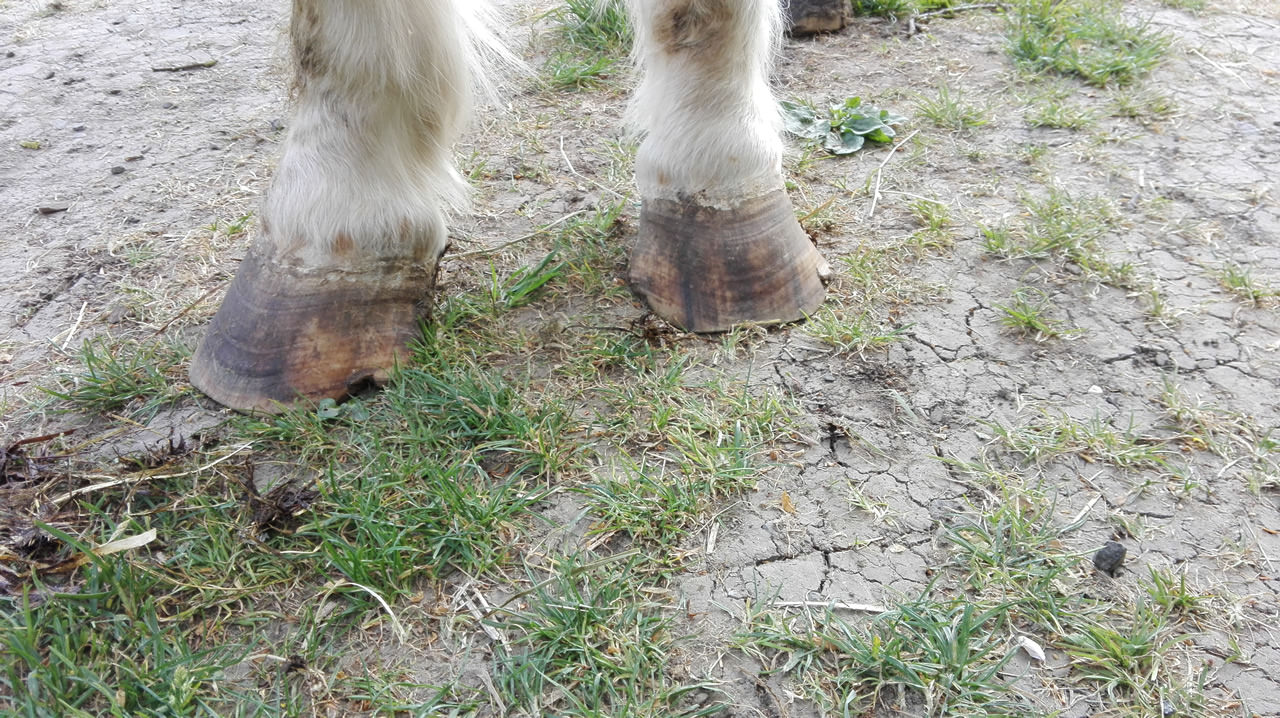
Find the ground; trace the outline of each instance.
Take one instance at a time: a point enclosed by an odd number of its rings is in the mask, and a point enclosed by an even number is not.
[[[287,118],[286,3],[0,2],[0,197],[0,450],[0,633],[19,664],[0,673],[0,708],[38,707],[52,714],[225,714],[726,715],[1280,715],[1277,562],[1280,552],[1280,204],[1280,10],[1267,1],[1127,2],[1124,17],[1166,39],[1161,61],[1134,79],[1093,82],[1018,65],[1007,51],[1012,16],[986,7],[916,18],[860,17],[842,33],[786,41],[778,69],[779,96],[825,108],[854,96],[905,117],[891,143],[839,158],[793,137],[785,169],[801,221],[838,272],[827,305],[806,323],[706,337],[687,336],[650,317],[622,282],[638,209],[629,171],[635,145],[620,124],[631,74],[620,61],[593,79],[545,6],[513,6],[513,40],[534,67],[481,112],[457,156],[476,189],[473,212],[456,220],[433,326],[401,376],[386,392],[260,422],[232,417],[186,385],[185,363],[247,244]],[[1127,548],[1114,576],[1097,570],[1091,558],[1110,540]]]

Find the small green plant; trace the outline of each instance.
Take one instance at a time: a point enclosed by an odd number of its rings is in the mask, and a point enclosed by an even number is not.
[[[1010,304],[997,304],[996,308],[1002,312],[1001,323],[1017,332],[1030,336],[1037,342],[1053,338],[1070,338],[1081,334],[1081,329],[1062,329],[1062,321],[1048,317],[1047,313],[1053,306],[1049,297],[1040,289],[1024,286],[1014,290]]]
[[[851,5],[854,15],[861,16],[883,17],[895,19],[908,17],[918,9],[915,0],[851,0]]]
[[[1167,615],[1177,617],[1191,617],[1205,612],[1209,601],[1209,597],[1198,593],[1188,587],[1185,570],[1175,575],[1167,569],[1158,569],[1151,567],[1149,571],[1149,580],[1145,585],[1148,596],[1152,604],[1160,609]]]
[[[1076,674],[1100,687],[1105,693],[1109,706],[1133,706],[1146,715],[1157,715],[1167,712],[1165,696],[1171,687],[1172,680],[1166,676],[1165,658],[1171,649],[1190,638],[1170,631],[1162,615],[1145,602],[1139,601],[1126,625],[1113,625],[1087,620],[1061,638],[1061,647],[1071,658]]]
[[[809,317],[805,329],[808,334],[835,348],[839,354],[859,354],[869,350],[882,348],[900,340],[907,330],[906,326],[894,328],[884,326],[869,310],[861,312],[823,307],[815,314]]]
[[[181,346],[154,342],[143,343],[98,338],[85,341],[80,351],[81,371],[59,375],[56,386],[42,387],[46,393],[73,404],[78,409],[101,413],[123,411],[136,418],[151,418],[166,404],[174,401],[188,391],[184,385],[175,381],[173,375],[188,356],[188,350]]]
[[[1161,439],[1140,435],[1131,427],[1119,431],[1101,418],[1095,417],[1087,421],[1076,420],[1064,414],[1056,415],[1045,413],[1036,420],[1018,427],[994,423],[988,425],[997,439],[1010,450],[1025,457],[1033,462],[1040,463],[1063,455],[1074,454],[1091,463],[1102,460],[1123,468],[1141,468],[1176,471],[1177,466],[1170,460],[1178,453]]]
[[[843,104],[831,106],[825,114],[821,113],[808,103],[784,101],[780,102],[786,130],[812,144],[821,146],[833,155],[844,155],[851,154],[863,148],[868,141],[877,144],[889,143],[897,135],[894,126],[903,124],[907,119],[870,105],[863,105],[860,97],[850,97]]]
[[[1280,290],[1271,284],[1253,277],[1252,268],[1234,263],[1226,263],[1219,272],[1219,280],[1222,286],[1237,297],[1255,306],[1262,306],[1279,297]]]
[[[1188,11],[1194,13],[1198,13],[1206,9],[1209,6],[1207,0],[1158,0],[1160,4],[1166,7]]]
[[[1031,127],[1040,127],[1054,129],[1083,130],[1093,125],[1096,121],[1096,117],[1092,110],[1081,106],[1056,99],[1047,99],[1042,102],[1033,106],[1026,116],[1027,122]]]
[[[989,109],[966,103],[960,94],[945,83],[939,86],[935,97],[918,96],[916,103],[918,113],[940,128],[957,131],[970,130],[987,124],[989,120]]]
[[[1136,120],[1147,125],[1169,118],[1174,114],[1175,106],[1173,99],[1168,95],[1153,90],[1132,91],[1125,89],[1115,93],[1111,103],[1111,111],[1114,116]]]
[[[489,301],[495,311],[512,309],[524,306],[533,301],[541,289],[562,274],[566,266],[566,262],[555,262],[556,255],[554,251],[545,256],[537,265],[522,267],[503,278],[499,278],[496,268],[491,265],[490,272]]]

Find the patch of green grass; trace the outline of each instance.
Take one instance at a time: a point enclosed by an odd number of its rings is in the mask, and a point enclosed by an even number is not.
[[[918,9],[915,0],[851,0],[851,5],[853,12],[856,16],[864,16],[883,17],[896,19],[908,17]]]
[[[1266,428],[1259,426],[1252,417],[1188,397],[1172,377],[1166,377],[1158,402],[1179,433],[1174,439],[1190,450],[1211,452],[1227,463],[1221,471],[1225,475],[1235,474],[1244,478],[1250,490],[1259,495],[1263,489],[1280,486],[1280,443],[1274,437],[1275,427]]]
[[[1152,606],[1158,608],[1168,616],[1179,618],[1189,618],[1205,614],[1208,610],[1212,596],[1203,594],[1188,586],[1185,570],[1175,574],[1168,570],[1151,567],[1144,587]]]
[[[591,89],[600,85],[614,74],[619,63],[619,58],[602,55],[585,55],[572,51],[564,51],[552,54],[544,66],[547,81],[554,89],[575,91]]]
[[[112,340],[108,338],[96,338],[84,342],[80,352],[81,370],[59,375],[54,385],[41,388],[48,394],[71,404],[71,410],[99,413],[122,413],[132,418],[146,420],[152,418],[162,408],[189,393],[189,387],[175,378],[189,355],[189,349],[177,344]]]
[[[1045,413],[1032,422],[1018,426],[1007,426],[998,423],[988,424],[995,436],[1006,448],[1034,462],[1042,462],[1065,455],[1076,455],[1089,462],[1104,461],[1123,468],[1144,468],[1171,471],[1176,469],[1171,459],[1177,453],[1162,439],[1140,435],[1131,427],[1119,430],[1097,416],[1087,421],[1076,420],[1064,414],[1054,415]]]
[[[1263,306],[1280,297],[1280,289],[1265,281],[1253,276],[1252,268],[1234,263],[1227,263],[1220,270],[1218,275],[1221,285],[1238,298],[1255,306]]]
[[[1045,292],[1037,288],[1024,286],[1015,289],[1009,304],[998,304],[994,306],[1001,312],[1000,320],[1002,324],[1017,332],[1029,336],[1038,342],[1054,338],[1071,338],[1079,335],[1083,331],[1078,329],[1063,329],[1063,321],[1049,317],[1048,313],[1053,307],[1053,303]]]
[[[512,558],[515,539],[530,516],[532,505],[542,497],[519,470],[500,469],[505,475],[493,475],[476,463],[463,461],[443,462],[419,456],[416,460],[387,455],[374,457],[359,475],[326,479],[318,483],[323,502],[316,507],[315,517],[297,530],[301,537],[312,539],[334,570],[350,582],[375,593],[390,603],[416,590],[415,579],[445,576],[456,569],[475,576]],[[354,588],[346,592],[363,598]]]
[[[1204,11],[1208,6],[1207,0],[1158,0],[1159,4],[1170,8],[1184,10],[1194,13],[1198,13]]]
[[[706,705],[695,701],[695,693],[709,686],[671,682],[666,670],[675,641],[667,607],[654,601],[638,561],[626,563],[592,561],[583,556],[565,556],[549,567],[549,577],[542,581],[533,573],[525,608],[504,610],[505,616],[491,625],[510,637],[499,651],[496,685],[506,704],[529,715],[596,716],[610,715],[646,717],[681,716],[690,718],[721,713],[724,707],[716,702]]]
[[[563,258],[562,271],[566,281],[582,291],[614,297],[629,297],[629,290],[617,281],[624,273],[626,244],[619,239],[623,224],[623,219],[629,203],[624,197],[610,203],[602,201],[595,209],[564,222],[553,240],[553,245]]]
[[[971,104],[960,93],[944,83],[938,87],[937,95],[933,97],[918,96],[916,102],[917,112],[940,128],[958,131],[971,130],[989,123],[990,112],[988,107]]]
[[[744,627],[735,638],[739,648],[759,657],[769,670],[798,676],[805,698],[816,701],[825,715],[860,715],[890,701],[900,700],[902,691],[909,691],[923,701],[925,715],[1026,715],[1029,705],[1012,693],[999,674],[1014,654],[1005,641],[996,637],[1006,609],[1001,607],[985,610],[968,601],[921,598],[901,604],[871,619],[867,626],[856,625],[833,613],[788,615],[770,609],[767,603],[748,604]]]
[[[1079,560],[1079,555],[1064,549],[1063,538],[1078,528],[1080,524],[1056,525],[1052,508],[1039,488],[1010,480],[999,487],[999,493],[992,498],[987,509],[957,521],[947,528],[946,538],[955,548],[958,562],[964,572],[966,584],[979,595],[994,596],[1001,601],[1016,600],[1040,619],[1052,618],[1064,596],[1053,584],[1064,579],[1064,574]]]
[[[503,278],[499,278],[496,268],[491,263],[490,268],[491,281],[489,288],[489,298],[495,313],[528,305],[534,300],[539,290],[564,273],[566,262],[555,262],[556,255],[554,251],[545,256],[537,265],[518,268]]]
[[[13,715],[49,716],[221,715],[217,686],[222,670],[240,659],[240,651],[232,644],[216,645],[171,631],[172,612],[183,607],[170,599],[173,587],[161,571],[123,555],[97,556],[92,545],[55,528],[48,529],[63,546],[61,557],[87,556],[87,564],[77,575],[76,584],[46,584],[36,577],[29,591],[7,602],[0,611],[0,651],[7,657],[0,665],[0,703],[7,704]]]
[[[1207,664],[1196,688],[1189,691],[1179,684],[1179,678],[1168,674],[1168,655],[1177,645],[1190,640],[1188,636],[1172,631],[1161,614],[1139,599],[1127,621],[1120,623],[1084,622],[1065,633],[1058,645],[1071,657],[1074,674],[1098,687],[1111,707],[1136,709],[1137,715],[1162,715],[1171,707],[1174,713],[1189,709],[1188,714],[1199,714],[1203,707],[1203,690],[1209,671]]]
[[[1137,91],[1122,89],[1113,96],[1111,103],[1111,113],[1115,116],[1136,120],[1145,124],[1151,124],[1172,117],[1176,108],[1174,101],[1170,96],[1158,91],[1146,89]]]
[[[987,251],[1004,257],[1037,259],[1056,258],[1076,264],[1088,276],[1118,287],[1133,288],[1137,281],[1137,269],[1132,263],[1112,260],[1105,251],[1103,239],[1119,225],[1120,218],[1111,203],[1102,197],[1073,195],[1058,187],[1050,186],[1043,196],[1024,195],[1022,201],[1027,213],[1025,221],[1020,224],[981,228],[984,238],[984,247]]]
[[[1008,52],[1018,64],[1034,72],[1049,72],[1078,77],[1091,85],[1130,84],[1160,63],[1167,49],[1170,40],[1144,23],[1132,23],[1121,15],[1122,4],[1114,0],[1076,0],[1070,3],[1053,0],[1017,0],[1009,13]]]
[[[808,319],[803,331],[833,348],[839,354],[861,354],[867,351],[883,348],[900,340],[907,330],[907,327],[889,327],[867,310],[861,312],[824,306]]]
[[[934,200],[920,199],[911,203],[910,210],[913,216],[928,230],[934,232],[939,232],[951,226],[952,222],[948,205]]]
[[[1049,98],[1034,105],[1027,113],[1026,118],[1028,126],[1054,129],[1083,130],[1093,125],[1096,121],[1096,116],[1091,109],[1062,100]]]
[[[545,66],[548,82],[553,88],[563,90],[577,90],[590,88],[600,84],[610,77],[630,49],[633,38],[632,28],[623,0],[564,0],[564,4],[546,13],[558,24],[558,37],[564,48],[552,53]]]

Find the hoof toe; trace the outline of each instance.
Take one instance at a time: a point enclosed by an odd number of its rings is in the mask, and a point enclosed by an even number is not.
[[[246,413],[277,413],[296,403],[330,398],[340,400],[372,383],[383,384],[408,342],[417,334],[421,303],[429,294],[434,277],[423,265],[385,262],[353,270],[305,269],[278,263],[251,249],[245,258],[191,363],[191,383],[217,402]]]
[[[703,206],[690,201],[648,200],[642,208],[637,244],[631,259],[631,283],[657,314],[691,332],[722,332],[742,323],[778,323],[802,319],[821,305],[825,295],[824,283],[831,271],[796,219],[789,199],[782,189],[727,210]]]

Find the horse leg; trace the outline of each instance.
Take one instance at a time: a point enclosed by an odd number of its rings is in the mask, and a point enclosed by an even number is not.
[[[301,399],[341,398],[369,382],[382,383],[416,331],[434,283],[437,262],[446,245],[445,209],[465,201],[465,184],[451,165],[450,148],[463,124],[469,102],[471,48],[463,13],[475,0],[294,0],[290,31],[296,70],[296,101],[278,165],[261,207],[258,231],[192,362],[191,383],[219,402],[245,412],[274,412]]]
[[[692,332],[723,331],[741,322],[778,322],[800,319],[822,304],[829,268],[798,223],[783,185],[781,123],[768,80],[772,57],[782,32],[779,0],[630,0],[644,75],[632,105],[632,120],[646,136],[637,154],[637,180],[642,202],[638,241],[631,258],[631,284],[658,314]]]

